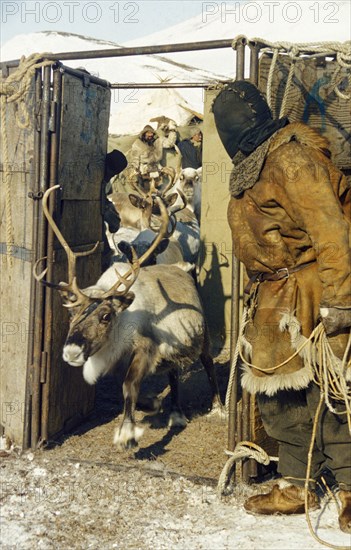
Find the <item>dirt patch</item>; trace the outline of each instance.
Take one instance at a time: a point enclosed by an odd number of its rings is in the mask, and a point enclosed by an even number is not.
[[[28,550],[34,547],[46,550],[91,549],[171,550],[232,549],[256,550],[260,548],[318,549],[326,548],[311,537],[304,516],[257,518],[246,513],[242,505],[249,494],[267,491],[273,480],[257,487],[238,484],[231,496],[220,499],[216,492],[218,478],[226,459],[227,423],[222,418],[206,416],[210,405],[210,397],[205,373],[196,364],[182,381],[182,403],[189,422],[184,430],[171,430],[167,428],[169,397],[165,399],[162,412],[152,417],[138,412],[138,422],[146,427],[138,449],[118,453],[112,443],[113,435],[122,407],[120,380],[108,378],[99,384],[95,411],[87,423],[74,432],[33,453],[1,452],[0,459],[1,491],[1,541],[3,550]],[[312,521],[322,539],[347,547],[349,537],[338,530],[335,502],[322,503],[322,509],[311,514]],[[165,389],[167,378],[153,377],[144,384],[141,393],[154,395]],[[228,377],[228,364],[217,364],[217,371],[223,398]]]
[[[115,464],[139,462],[145,463],[156,462],[161,466],[186,477],[199,477],[208,479],[215,483],[225,462],[224,450],[227,438],[227,421],[217,415],[210,415],[211,397],[206,375],[201,365],[195,364],[180,380],[182,406],[188,421],[186,429],[168,429],[170,399],[169,395],[163,400],[161,411],[154,415],[137,411],[136,418],[139,426],[145,428],[138,449],[118,452],[113,444],[113,435],[118,424],[123,405],[122,388],[122,380],[118,377],[107,377],[98,384],[95,411],[87,422],[73,433],[68,434],[60,440],[50,442],[50,454],[53,450],[57,457],[78,461],[82,459]],[[141,389],[141,396],[155,396],[163,392],[168,385],[167,375],[155,376],[145,379]],[[228,377],[228,363],[223,361],[217,364],[217,374],[223,401]]]

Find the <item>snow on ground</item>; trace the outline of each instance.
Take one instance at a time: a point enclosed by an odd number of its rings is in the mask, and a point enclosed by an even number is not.
[[[42,548],[40,549],[147,549],[198,550],[202,549],[221,550],[229,549],[252,550],[310,550],[328,548],[310,536],[305,516],[255,516],[247,514],[242,506],[243,500],[254,492],[253,487],[237,486],[234,495],[219,500],[214,487],[196,484],[183,477],[175,477],[160,465],[154,466],[156,476],[152,474],[152,462],[145,472],[143,466],[129,461],[122,470],[110,463],[98,463],[59,458],[54,450],[1,458],[2,483],[1,488],[1,541],[3,550]],[[319,537],[326,542],[346,548],[351,542],[350,537],[338,530],[337,511],[334,502],[323,502],[321,510],[312,512],[311,519]]]
[[[143,461],[128,457],[123,462],[106,459],[87,460],[87,452],[82,451],[78,458],[69,452],[65,454],[56,449],[19,455],[0,452],[1,492],[1,543],[4,550],[40,548],[47,549],[148,549],[197,550],[201,549],[280,550],[310,550],[328,548],[311,537],[304,516],[278,517],[258,517],[247,514],[241,505],[245,498],[256,491],[263,492],[264,487],[238,486],[232,496],[219,500],[214,486],[177,476],[161,461]],[[211,3],[218,12],[195,18],[167,30],[133,42],[127,45],[142,45],[228,38],[241,34],[262,37],[272,41],[281,40],[307,41],[344,40],[349,39],[350,2],[311,2],[307,1],[289,4],[301,7],[303,17],[293,24],[283,17],[283,2],[278,3],[275,21],[270,22],[266,11],[255,25],[244,20],[243,3],[240,9],[240,21],[233,21],[233,16],[223,14],[223,4],[229,12],[229,3]],[[210,81],[233,74],[234,58],[232,50],[217,50],[208,52],[191,52],[158,56],[144,56],[133,58],[78,61],[66,63],[74,67],[83,66],[95,75],[113,82],[155,82],[170,77],[175,81]],[[168,91],[161,95],[136,89],[137,97],[130,90],[113,94],[112,99],[110,132],[119,134],[139,132],[150,117],[166,114],[180,123],[182,111],[178,104],[188,101],[187,105],[198,111],[202,110],[202,92],[180,90],[181,100],[175,92]],[[114,43],[56,32],[19,35],[3,46],[1,60],[9,60],[37,51],[70,51],[118,47]],[[350,546],[350,537],[339,530],[336,504],[332,502],[323,503],[321,510],[311,513],[312,522],[320,538],[337,546]],[[267,10],[274,2],[252,2],[248,9],[255,10],[255,5]],[[95,430],[90,431],[90,449],[94,448]],[[81,447],[89,447],[89,440],[85,439]],[[328,17],[340,23],[327,22]],[[337,13],[332,13],[333,6],[338,8]]]

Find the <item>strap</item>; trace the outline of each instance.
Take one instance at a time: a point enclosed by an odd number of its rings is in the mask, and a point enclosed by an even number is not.
[[[317,260],[312,260],[312,261],[304,263],[294,267],[290,268],[286,268],[286,267],[278,269],[272,273],[259,272],[254,274],[250,279],[244,290],[244,294],[250,294],[251,286],[252,288],[253,283],[257,282],[259,283],[265,281],[276,281],[289,278],[290,274],[292,274],[310,265]]]

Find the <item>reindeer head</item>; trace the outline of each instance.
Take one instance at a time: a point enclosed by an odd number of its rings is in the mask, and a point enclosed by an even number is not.
[[[85,256],[96,251],[98,243],[89,251],[82,253],[73,252],[65,240],[52,217],[47,204],[50,193],[60,186],[54,186],[46,191],[43,197],[43,211],[56,236],[66,252],[68,259],[68,274],[69,282],[56,284],[44,280],[47,268],[39,275],[36,269],[43,258],[35,263],[33,271],[35,278],[44,285],[59,290],[65,307],[69,308],[71,315],[68,335],[64,346],[63,359],[73,366],[82,366],[86,360],[102,348],[108,339],[116,319],[120,313],[130,306],[134,299],[134,294],[129,291],[137,278],[141,265],[154,251],[167,233],[169,218],[167,211],[160,198],[155,199],[159,202],[162,221],[161,228],[156,238],[149,248],[139,259],[132,249],[132,262],[126,265],[123,275],[114,268],[111,282],[111,271],[106,272],[107,281],[103,281],[105,274],[99,279],[100,284],[81,290],[78,285],[76,277],[76,260],[78,256]]]

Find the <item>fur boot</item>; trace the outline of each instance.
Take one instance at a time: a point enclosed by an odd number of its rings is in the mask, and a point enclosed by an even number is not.
[[[342,531],[347,533],[351,533],[351,491],[340,490],[339,494],[339,498],[341,503],[341,507],[339,515],[339,526]]]
[[[305,513],[305,507],[304,488],[293,485],[289,485],[280,488],[279,485],[274,485],[270,493],[250,497],[244,504],[244,508],[248,511],[252,513],[268,515],[277,514],[287,514],[285,515]],[[320,507],[317,495],[309,491],[308,494],[308,504],[309,510],[314,510]]]

